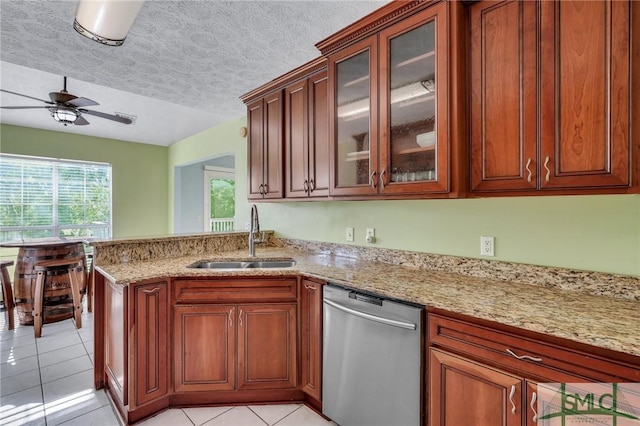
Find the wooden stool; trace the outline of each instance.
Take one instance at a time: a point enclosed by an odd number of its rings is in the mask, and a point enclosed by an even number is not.
[[[37,262],[34,266],[34,270],[37,274],[34,295],[34,306],[33,313],[35,338],[41,337],[44,315],[47,308],[44,304],[44,291],[47,274],[62,269],[66,269],[69,277],[72,294],[74,319],[77,329],[81,328],[81,323],[82,301],[80,291],[84,281],[84,269],[81,261],[72,259],[56,259]]]
[[[7,312],[8,318],[8,330],[14,329],[14,300],[12,288],[10,278],[8,272],[8,267],[13,265],[15,263],[12,261],[6,261],[2,260],[4,261],[0,261],[0,268],[1,270],[0,279],[2,290],[4,308]]]

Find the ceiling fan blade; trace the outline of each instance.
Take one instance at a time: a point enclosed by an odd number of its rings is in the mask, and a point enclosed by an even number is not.
[[[100,104],[90,99],[82,97],[78,97],[68,102],[65,102],[75,107],[82,107],[99,105]]]
[[[77,96],[68,93],[62,92],[50,92],[49,95],[50,98],[53,103],[68,103],[73,100],[77,98]]]
[[[84,113],[98,117],[99,117],[122,123],[125,124],[131,124],[132,120],[128,118],[121,117],[114,115],[101,112],[83,109],[80,109],[81,112]]]
[[[47,104],[52,104],[52,102],[23,94],[7,90],[3,89],[0,89],[1,92],[3,92],[20,96],[43,102]]]
[[[48,108],[52,108],[49,106],[2,106],[0,108],[5,109],[31,109]]]
[[[77,126],[78,125],[86,125],[90,124],[86,119],[81,116],[80,116],[72,123]]]

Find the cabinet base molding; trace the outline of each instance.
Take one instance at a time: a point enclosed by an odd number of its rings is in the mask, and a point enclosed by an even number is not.
[[[306,395],[299,389],[283,390],[245,391],[225,391],[178,393],[163,397],[138,407],[123,406],[119,397],[113,388],[107,386],[105,390],[108,397],[116,408],[121,419],[125,425],[131,425],[170,408],[220,406],[255,404],[280,404],[303,403],[315,411],[321,414],[322,404],[318,401]]]

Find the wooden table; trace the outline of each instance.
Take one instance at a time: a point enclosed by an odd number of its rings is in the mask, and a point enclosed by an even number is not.
[[[82,262],[86,271],[86,260],[84,248],[85,238],[42,238],[7,242],[0,244],[0,247],[12,247],[19,248],[14,275],[14,296],[20,324],[25,325],[33,325],[33,319],[32,315],[36,277],[34,266],[38,261],[58,259],[76,259]],[[71,287],[66,274],[55,274],[48,277],[44,291],[45,303],[50,306],[66,303],[72,298]],[[54,322],[73,317],[73,310],[67,307],[54,311],[45,319],[45,323]],[[82,274],[85,278],[80,288],[85,289],[87,283],[86,274]]]

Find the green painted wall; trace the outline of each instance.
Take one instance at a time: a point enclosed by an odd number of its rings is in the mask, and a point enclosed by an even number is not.
[[[250,207],[247,201],[247,139],[239,135],[240,128],[246,125],[246,118],[233,120],[212,128],[171,145],[169,150],[168,173],[169,177],[168,194],[169,201],[168,208],[169,212],[168,223],[169,229],[173,232],[174,216],[174,179],[175,167],[185,165],[228,154],[233,154],[235,158],[236,188],[236,218],[235,229],[244,229],[244,222],[249,221]]]
[[[113,217],[113,237],[117,238],[166,234],[168,230],[167,225],[167,185],[168,179],[166,166],[168,159],[168,151],[166,147],[108,139],[8,125],[0,126],[0,152],[5,153],[111,163],[112,167]]]
[[[394,248],[441,254],[479,258],[480,235],[496,236],[496,260],[606,272],[640,276],[640,195],[604,195],[600,196],[565,196],[519,197],[451,200],[283,202],[258,204],[262,228],[276,230],[279,236],[327,242],[344,243],[345,226],[354,226],[357,245],[367,245],[364,241],[365,227],[376,228],[377,247]],[[174,144],[169,149],[170,199],[169,210],[172,211],[173,167],[228,152],[235,152],[237,171],[237,222],[244,223],[249,217],[249,204],[246,200],[246,139],[239,136],[238,129],[246,124],[246,118],[230,122]]]

